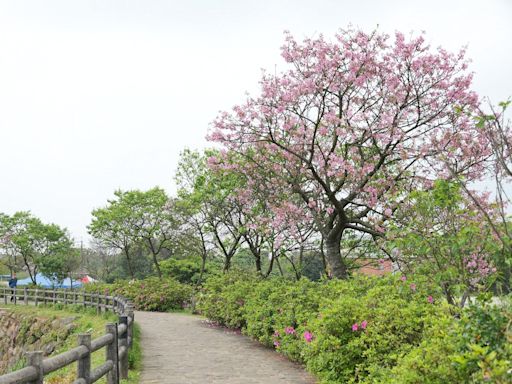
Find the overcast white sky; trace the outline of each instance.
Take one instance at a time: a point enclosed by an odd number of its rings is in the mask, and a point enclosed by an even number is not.
[[[86,230],[92,209],[106,204],[115,189],[146,189],[158,185],[173,193],[173,175],[181,149],[204,147],[207,128],[219,110],[228,109],[243,99],[246,91],[257,92],[261,68],[285,68],[278,49],[283,43],[283,30],[289,30],[299,38],[321,33],[330,36],[350,23],[370,31],[377,26],[383,31],[426,31],[431,45],[456,50],[466,44],[475,74],[474,90],[499,102],[512,95],[512,0],[446,1],[311,0],[267,1],[76,0],[0,0],[0,212],[11,214],[19,210],[29,210],[46,222],[54,222],[69,229],[77,241],[89,239]]]

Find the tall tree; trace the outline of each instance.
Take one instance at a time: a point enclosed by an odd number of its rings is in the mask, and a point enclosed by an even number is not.
[[[140,254],[144,249],[148,250],[157,273],[159,277],[163,276],[158,263],[164,249],[171,249],[179,224],[176,219],[174,209],[174,202],[168,197],[163,189],[156,187],[146,191],[135,190],[125,191],[119,190],[115,192],[115,199],[110,201],[107,207],[92,211],[93,219],[88,228],[91,235],[109,245],[120,250],[125,255],[131,276],[134,277],[132,251],[138,250]],[[140,249],[140,245],[145,246]]]
[[[132,247],[138,241],[138,236],[135,230],[135,224],[132,216],[129,207],[122,202],[123,192],[119,190],[114,192],[115,198],[109,201],[107,206],[93,210],[92,214],[93,218],[88,228],[89,234],[95,238],[101,241],[106,245],[119,250],[123,254],[126,259],[127,265],[131,278],[135,277],[132,261]]]
[[[203,261],[203,266],[207,254],[208,244],[213,244],[224,260],[224,271],[229,270],[234,256],[241,246],[243,242],[244,216],[239,202],[234,196],[240,182],[236,175],[221,171],[215,172],[206,167],[206,159],[215,152],[209,151],[204,154],[186,149],[182,154],[176,177],[179,189],[178,194],[181,200],[181,206],[186,207],[193,216],[194,224],[198,230],[201,237]]]
[[[347,265],[341,257],[340,244],[345,231],[351,230],[379,237],[384,233],[383,223],[410,190],[429,188],[435,178],[452,176],[446,166],[447,162],[455,174],[471,179],[478,177],[482,162],[489,154],[485,144],[487,140],[475,123],[472,114],[478,107],[478,97],[470,90],[471,74],[467,73],[464,52],[452,54],[440,49],[432,52],[421,37],[407,39],[399,32],[392,43],[388,36],[376,32],[369,34],[355,30],[341,30],[331,42],[322,36],[299,43],[288,34],[281,53],[291,68],[282,74],[263,75],[261,95],[233,108],[232,113],[222,112],[214,122],[209,139],[222,145],[224,149],[209,162],[213,168],[236,170],[246,176],[248,192],[264,190],[272,196],[270,200],[274,210],[290,202],[289,195],[298,196],[322,235],[326,258],[333,276],[343,278],[347,276]],[[235,153],[245,161],[238,161],[231,153]]]
[[[164,249],[171,249],[180,225],[178,221],[174,206],[175,202],[169,198],[163,189],[157,187],[146,191],[142,191],[136,190],[124,192],[120,198],[121,202],[127,206],[132,217],[135,233],[139,240],[145,244],[151,255],[154,265],[160,279],[162,275],[159,265],[159,258]]]

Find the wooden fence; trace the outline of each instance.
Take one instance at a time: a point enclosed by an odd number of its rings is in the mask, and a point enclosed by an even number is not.
[[[134,316],[134,310],[131,302],[122,297],[87,293],[79,291],[19,288],[15,289],[1,287],[0,292],[0,304],[3,297],[4,303],[23,304],[27,305],[32,304],[37,305],[50,303],[68,305],[73,304],[96,309],[97,313],[111,311],[119,315],[119,320],[117,324],[111,323],[107,324],[105,334],[92,341],[90,333],[78,334],[78,346],[68,351],[50,358],[43,359],[43,351],[26,352],[27,366],[28,367],[0,376],[0,384],[43,384],[43,376],[78,361],[77,377],[73,384],[87,384],[94,383],[106,374],[107,384],[118,384],[120,379],[126,379],[128,375],[128,351],[132,344]],[[105,347],[105,363],[95,368],[91,368],[91,353],[92,353]]]

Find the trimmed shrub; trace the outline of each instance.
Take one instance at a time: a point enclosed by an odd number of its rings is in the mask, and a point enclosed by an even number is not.
[[[423,278],[415,277],[413,281],[404,277],[392,276],[372,278],[359,276],[347,281],[338,280],[314,282],[305,279],[295,282],[277,278],[264,280],[256,276],[237,273],[230,273],[208,279],[199,297],[198,309],[209,318],[223,325],[235,328],[284,354],[295,361],[302,362],[325,383],[434,383],[487,382],[506,383],[510,382],[510,327],[511,322],[510,306],[500,307],[478,304],[461,312],[445,304],[441,294]],[[453,317],[453,312],[462,318]]]
[[[242,272],[232,272],[210,277],[205,284],[198,299],[197,310],[210,319],[222,325],[232,328],[238,329],[245,328],[246,324],[243,308],[247,299],[251,294],[253,289],[257,286],[260,279],[255,275]]]
[[[187,285],[170,278],[163,279],[161,280],[155,277],[151,277],[143,280],[117,281],[112,284],[101,284],[97,283],[91,284],[85,286],[86,291],[113,295],[117,294],[125,297],[133,301],[136,309],[150,311],[161,311],[163,312],[173,310],[182,309],[189,305],[193,292],[193,288]]]

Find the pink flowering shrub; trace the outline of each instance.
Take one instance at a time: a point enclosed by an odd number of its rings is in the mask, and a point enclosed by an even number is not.
[[[428,294],[439,295],[422,279],[410,276],[407,280],[396,277],[374,279],[374,285],[360,295],[342,296],[323,299],[321,313],[307,325],[316,338],[304,352],[304,357],[309,370],[318,373],[323,381],[336,383],[367,381],[379,367],[394,365],[400,355],[421,342],[426,328],[436,316],[450,316],[448,312],[438,306],[430,304],[426,299]],[[410,287],[411,283],[416,285],[414,291]]]
[[[506,367],[512,353],[510,346],[510,310],[492,307],[472,307],[458,311],[461,321],[454,317],[439,291],[424,277],[409,275],[404,282],[397,276],[372,278],[357,276],[349,280],[337,280],[314,282],[303,280],[296,282],[279,279],[264,279],[236,272],[210,278],[204,286],[198,306],[204,315],[224,325],[241,328],[242,332],[295,361],[303,363],[325,383],[435,383],[470,382],[481,383],[486,374],[508,383]]]

